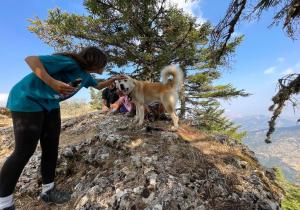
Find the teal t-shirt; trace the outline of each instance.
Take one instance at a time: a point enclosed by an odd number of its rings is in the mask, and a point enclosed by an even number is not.
[[[87,88],[91,86],[96,86],[97,82],[90,74],[83,70],[75,60],[67,56],[59,55],[48,55],[44,56],[39,56],[40,61],[41,61],[49,75],[55,79],[67,83],[69,83],[79,78],[83,79],[80,85],[73,94],[66,96],[62,97],[59,93],[54,90],[33,73],[31,73],[26,76],[11,89],[13,90],[10,91],[7,103],[7,108],[12,111],[25,112],[33,112],[47,110],[49,111],[53,109],[59,108],[59,102],[66,99],[71,97],[83,87]]]

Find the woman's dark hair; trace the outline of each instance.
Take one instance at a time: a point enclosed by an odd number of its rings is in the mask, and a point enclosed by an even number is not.
[[[79,64],[82,69],[85,69],[93,67],[97,67],[102,68],[106,66],[107,62],[107,57],[99,48],[92,46],[84,48],[78,53],[67,52],[59,53],[55,54],[58,55],[62,55],[67,56],[72,58]]]

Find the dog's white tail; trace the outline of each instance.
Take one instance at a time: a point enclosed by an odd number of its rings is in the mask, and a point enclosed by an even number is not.
[[[183,74],[182,70],[178,67],[174,65],[169,65],[165,67],[164,67],[162,71],[161,70],[161,75],[163,84],[171,84],[172,87],[175,87],[181,85],[183,81]],[[171,80],[167,78],[171,75],[173,78]]]

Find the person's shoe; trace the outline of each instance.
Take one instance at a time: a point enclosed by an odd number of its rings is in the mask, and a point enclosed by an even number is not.
[[[1,209],[0,210],[15,210],[15,205]]]
[[[63,191],[58,190],[55,188],[53,188],[45,193],[41,193],[40,195],[41,201],[42,199],[45,203],[52,204],[62,204],[68,202],[71,198],[71,197],[70,193]]]

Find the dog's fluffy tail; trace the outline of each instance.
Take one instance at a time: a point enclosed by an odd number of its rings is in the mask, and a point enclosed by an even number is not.
[[[168,65],[162,69],[161,74],[163,84],[169,84],[173,87],[177,87],[182,84],[183,80],[183,74],[182,70],[178,67],[174,65]],[[172,79],[169,79],[169,76],[172,76]]]

